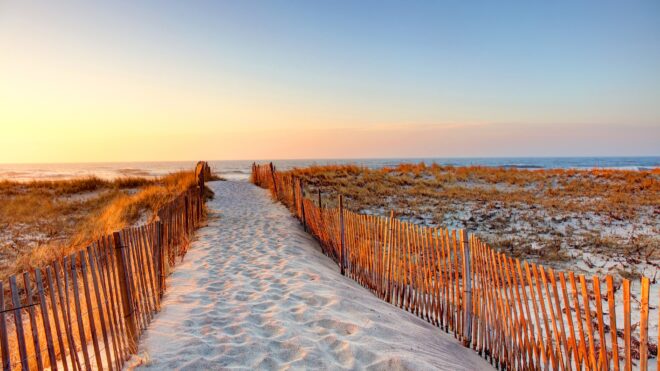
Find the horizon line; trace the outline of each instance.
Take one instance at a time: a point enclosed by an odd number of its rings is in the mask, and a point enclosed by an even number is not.
[[[660,158],[660,154],[655,155],[580,155],[572,156],[568,155],[562,156],[540,156],[536,155],[526,156],[414,156],[408,157],[404,156],[382,157],[329,157],[307,158],[263,158],[257,159],[253,158],[247,159],[219,159],[205,160],[201,159],[195,160],[134,160],[124,161],[120,160],[114,161],[86,161],[76,162],[72,161],[56,162],[0,162],[0,166],[7,165],[70,165],[87,164],[150,163],[186,163],[202,161],[213,162],[248,161],[258,162],[263,161],[271,162],[280,161],[320,161],[339,160],[343,161],[358,160],[418,160],[441,159],[543,159],[592,158],[596,159],[601,158]]]

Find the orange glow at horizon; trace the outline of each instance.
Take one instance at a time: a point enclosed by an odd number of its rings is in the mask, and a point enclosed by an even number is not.
[[[318,158],[659,155],[660,128],[656,79],[629,73],[640,68],[627,68],[616,74],[596,69],[588,55],[575,54],[587,71],[572,68],[570,57],[564,63],[522,59],[518,70],[509,55],[491,58],[466,44],[454,50],[455,42],[436,49],[431,43],[443,41],[422,29],[385,27],[389,22],[374,24],[374,34],[362,34],[362,27],[345,34],[335,26],[347,16],[339,13],[334,21],[304,17],[283,21],[266,11],[261,15],[269,30],[243,28],[255,13],[239,4],[221,3],[179,8],[136,3],[28,4],[17,2],[1,6],[0,17],[0,163],[84,162]],[[489,44],[490,28],[479,39],[465,42]],[[434,16],[426,20],[430,29],[443,26]],[[546,50],[532,39],[526,48]],[[631,67],[637,63],[651,60],[630,56]],[[226,15],[236,6],[235,18]],[[356,17],[356,26],[368,20]],[[438,29],[436,36],[452,30]],[[462,32],[454,37],[471,36]]]

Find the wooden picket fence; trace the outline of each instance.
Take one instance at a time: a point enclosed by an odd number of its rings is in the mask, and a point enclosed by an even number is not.
[[[138,339],[160,307],[160,301],[165,289],[165,278],[178,257],[185,255],[191,233],[200,226],[203,217],[204,183],[210,172],[207,162],[199,162],[196,169],[197,184],[157,211],[160,220],[143,226],[128,228],[103,237],[86,248],[51,264],[20,275],[9,277],[8,282],[0,282],[0,348],[3,369],[42,370],[48,368],[55,370],[121,369],[125,361],[137,351]]]
[[[271,190],[273,196],[288,206],[300,220],[304,228],[318,240],[324,253],[338,263],[341,273],[355,280],[387,302],[409,311],[451,333],[467,347],[471,347],[496,367],[519,370],[611,370],[648,369],[650,359],[657,356],[657,345],[649,344],[648,322],[649,308],[649,278],[641,278],[640,316],[636,336],[631,323],[631,281],[622,279],[622,302],[615,303],[616,284],[612,276],[587,278],[583,275],[562,272],[509,257],[497,251],[464,230],[455,231],[421,226],[386,217],[358,214],[344,209],[341,195],[335,208],[323,207],[321,195],[306,195],[304,185],[289,172],[278,172],[272,164],[252,166],[252,183]],[[617,322],[617,308],[622,314],[622,321]]]

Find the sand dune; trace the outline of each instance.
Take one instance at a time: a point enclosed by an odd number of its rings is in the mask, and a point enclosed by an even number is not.
[[[163,300],[163,308],[141,340],[139,352],[129,363],[129,367],[199,369],[243,368],[248,369],[419,369],[475,370],[491,367],[475,353],[463,347],[450,336],[424,321],[380,300],[354,282],[340,275],[335,264],[320,253],[317,243],[305,233],[284,207],[273,202],[265,191],[245,182],[216,182],[211,184],[217,198],[209,204],[212,214],[209,226],[200,230],[184,262],[178,266],[168,281],[168,291]]]

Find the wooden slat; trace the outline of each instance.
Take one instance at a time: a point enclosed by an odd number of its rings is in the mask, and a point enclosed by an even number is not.
[[[65,371],[68,371],[69,367],[68,366],[65,344],[65,339],[66,333],[63,335],[61,328],[60,318],[57,299],[56,300],[57,290],[53,276],[53,271],[51,266],[46,266],[46,274],[48,283],[49,291],[48,289],[50,299],[53,316],[53,321],[55,325],[55,332],[58,345],[59,349],[59,355],[62,360],[62,363]],[[62,318],[64,321],[64,314],[62,314]]]
[[[613,279],[611,275],[606,276],[607,291],[607,295],[609,314],[609,323],[611,335],[611,340],[612,358],[614,369],[615,371],[619,371],[619,362],[617,334],[616,313],[615,309],[614,294],[614,290]]]
[[[95,358],[95,365],[99,370],[103,370],[103,362],[101,356],[97,332],[92,299],[89,288],[89,281],[87,273],[87,267],[85,250],[80,250],[79,255],[81,270],[81,275],[83,280],[84,296],[86,305],[89,328],[91,333]]]
[[[6,322],[5,303],[4,286],[2,281],[0,281],[0,348],[2,356],[2,360],[3,370],[11,370],[11,360],[9,350],[8,336]]]
[[[543,334],[541,326],[540,315],[536,298],[534,282],[532,278],[530,266],[526,261],[524,264],[527,282],[530,291],[530,295],[532,303],[537,335],[537,343],[535,344],[541,357],[541,360],[547,367],[549,363],[543,340]]]
[[[48,307],[45,294],[41,271],[38,267],[35,271],[35,278],[40,305],[42,322],[44,330],[49,360],[49,367],[54,370],[58,370],[57,361],[57,357],[55,352],[52,334],[52,329],[50,323],[50,319]]]
[[[579,300],[579,293],[578,291],[574,273],[570,271],[569,275],[569,279],[571,286],[571,290],[575,307],[576,315],[576,320],[578,329],[579,339],[579,343],[580,365],[584,363],[586,369],[590,368],[589,358],[586,345],[586,338],[584,333],[583,322],[581,313],[582,313]]]
[[[528,285],[524,281],[524,277],[519,259],[516,259],[516,269],[519,280],[521,285],[522,301],[524,305],[525,315],[525,326],[529,343],[528,344],[529,352],[531,352],[530,359],[530,363],[535,364],[537,368],[540,368],[540,355],[538,351],[537,345],[534,334],[533,322],[529,307],[529,301],[527,295],[527,289]],[[531,362],[533,356],[534,358],[534,362]]]
[[[623,319],[624,323],[624,347],[625,351],[624,368],[625,371],[632,371],[631,327],[631,313],[630,290],[630,281],[624,278],[622,281],[623,297],[624,306],[623,304],[624,315]]]
[[[648,368],[648,323],[649,301],[649,286],[650,282],[647,277],[642,277],[641,282],[641,293],[640,316],[640,371],[646,371]]]
[[[80,291],[78,285],[78,280],[76,268],[76,257],[74,253],[70,257],[70,269],[72,288],[75,306],[75,311],[78,327],[77,327],[84,361],[87,369],[91,369],[91,362],[87,346],[87,339],[83,319],[82,304],[80,298]],[[65,259],[65,272],[67,271],[67,262]],[[67,276],[65,273],[65,282],[67,281]]]
[[[103,301],[102,297],[102,293],[100,290],[98,274],[98,266],[96,260],[96,255],[95,250],[96,246],[91,245],[87,247],[87,255],[89,262],[89,270],[92,277],[92,281],[98,314],[99,316],[99,323],[103,340],[105,356],[106,356],[106,367],[111,370],[113,367],[111,352],[112,347],[108,339],[108,326],[106,320],[106,309],[107,307]]]
[[[113,318],[114,327],[117,335],[118,352],[122,361],[128,353],[128,349],[129,347],[127,343],[126,332],[124,324],[124,317],[122,305],[120,302],[120,297],[117,284],[117,273],[114,261],[114,253],[113,251],[115,247],[114,243],[109,236],[105,240],[105,248],[100,253],[106,267],[104,271],[108,295],[110,301]],[[122,363],[118,361],[115,363]]]
[[[607,351],[605,331],[603,318],[602,303],[602,299],[600,289],[600,280],[597,276],[593,276],[592,279],[593,280],[594,300],[596,308],[596,312],[598,325],[598,329],[600,345],[600,354],[598,359],[598,363],[601,364],[603,368],[609,369],[609,364]]]
[[[31,285],[29,272],[23,272],[24,288],[25,288],[27,309],[30,322],[31,332],[34,348],[33,347],[34,354],[37,364],[38,370],[44,370],[43,364],[39,334],[38,324],[37,323],[35,310],[34,306],[33,297],[32,285]]]
[[[133,268],[132,273],[132,278],[136,284],[134,293],[136,301],[140,310],[142,322],[142,331],[146,330],[151,319],[152,314],[150,309],[144,282],[144,270],[142,266],[142,260],[138,254],[139,248],[139,241],[137,237],[136,229],[132,229],[128,231],[127,237],[130,242],[129,254]],[[178,233],[180,234],[182,230],[180,223],[182,221],[178,220]]]
[[[151,302],[153,312],[159,310],[159,305],[156,282],[155,281],[155,276],[153,264],[153,259],[150,259],[150,251],[153,251],[150,245],[150,241],[148,237],[150,234],[146,227],[141,227],[140,240],[141,240],[140,249],[141,256],[143,256],[144,262],[145,273],[147,277],[149,294],[148,295]]]
[[[462,311],[460,300],[460,277],[459,279],[460,265],[459,260],[457,231],[455,229],[452,233],[452,238],[451,240],[453,249],[454,265],[454,282],[455,286],[454,291],[454,322],[453,332],[455,337],[458,337],[458,331],[460,324],[459,318]]]
[[[70,303],[69,296],[69,287],[67,275],[68,265],[68,259],[66,256],[63,261],[64,267],[61,269],[62,273],[60,276],[60,266],[56,260],[53,265],[58,291],[60,308],[62,311],[65,324],[65,330],[69,346],[69,350],[72,360],[71,359],[73,370],[82,370],[78,355],[78,353],[73,332],[71,315],[69,303]],[[62,284],[61,276],[64,276],[64,288]]]
[[[18,346],[19,348],[20,362],[23,370],[29,370],[29,362],[25,338],[21,310],[22,305],[19,296],[19,291],[16,283],[16,279],[13,275],[9,277],[12,300],[16,330]]]
[[[131,282],[130,273],[132,271],[125,244],[122,240],[122,235],[116,231],[113,235],[114,244],[114,266],[112,270],[115,280],[117,293],[116,297],[118,302],[122,309],[122,325],[126,330],[126,336],[127,354],[134,353],[137,349],[137,326],[136,321],[134,297],[132,291],[134,287]]]
[[[584,309],[585,313],[585,321],[589,340],[588,357],[592,370],[596,370],[597,368],[595,346],[594,335],[590,305],[590,301],[589,297],[587,284],[584,275],[580,275],[579,278],[581,286],[582,292]]]
[[[448,305],[447,316],[447,330],[454,331],[454,324],[455,302],[454,268],[452,256],[450,239],[450,235],[449,231],[445,231],[444,241],[445,245],[446,253],[446,266],[448,278],[447,289],[447,301]]]
[[[109,268],[103,253],[107,247],[105,243],[105,239],[102,239],[97,242],[96,246],[89,251],[90,256],[92,256],[95,264],[102,296],[101,299],[103,303],[104,313],[107,319],[107,333],[112,343],[105,346],[109,348],[111,344],[112,358],[114,361],[116,368],[120,367],[121,362],[120,351],[119,332],[111,294],[108,287],[109,283],[106,281],[107,277],[106,273]],[[109,364],[109,368],[112,368],[112,360]]]
[[[566,310],[565,314],[569,328],[569,334],[568,341],[573,352],[572,355],[567,351],[567,355],[569,358],[570,363],[570,357],[572,357],[575,364],[575,369],[580,370],[580,364],[578,344],[575,335],[575,331],[573,317],[573,310],[571,306],[564,273],[560,272],[559,274],[561,286],[565,309]]]
[[[514,314],[516,323],[515,323],[520,341],[520,355],[522,363],[521,368],[532,368],[526,364],[532,361],[531,347],[528,347],[529,341],[525,317],[522,304],[523,300],[521,296],[519,283],[518,283],[513,259],[509,258],[505,258],[504,262],[506,266],[507,274],[512,293],[512,296],[517,307],[514,304]]]
[[[135,273],[137,269],[133,257],[134,246],[127,229],[121,235],[124,246],[124,248],[120,250],[124,253],[122,258],[125,265],[124,276],[131,293],[126,298],[131,306],[133,315],[136,320],[136,332],[130,337],[134,343],[132,347],[133,351],[131,353],[137,349],[137,340],[142,329],[146,329],[147,321],[145,311],[142,306],[140,287]],[[175,240],[174,245],[178,245]],[[176,239],[176,235],[172,237]]]
[[[550,287],[553,289],[554,297],[550,292],[545,273],[543,276],[544,278],[544,284],[546,288],[548,302],[551,315],[556,344],[556,350],[558,361],[565,369],[570,369],[570,363],[563,358],[568,358],[569,353],[565,335],[564,322],[561,315],[561,308],[558,295],[555,275],[553,270],[549,268],[547,273],[550,277]],[[554,300],[556,312],[552,305]],[[564,349],[564,353],[562,355],[562,345]],[[558,330],[557,321],[560,325]]]
[[[509,366],[515,369],[515,365],[523,362],[522,358],[525,353],[521,351],[522,347],[522,338],[519,331],[521,327],[517,322],[517,311],[513,295],[511,278],[506,265],[506,258],[503,253],[499,253],[496,261],[500,279],[504,294],[505,313],[509,328],[510,342],[511,349],[509,349]]]
[[[148,262],[148,258],[145,257],[143,253],[144,246],[143,245],[143,233],[142,228],[139,227],[134,230],[135,242],[135,252],[134,250],[135,259],[138,263],[137,269],[139,269],[138,273],[140,276],[142,284],[143,298],[145,308],[147,311],[147,318],[150,323],[156,309],[156,303],[149,284],[148,277],[149,273]],[[181,230],[183,232],[186,237],[188,233],[184,226]],[[184,219],[182,222],[186,222],[185,221],[185,213],[181,214]]]

